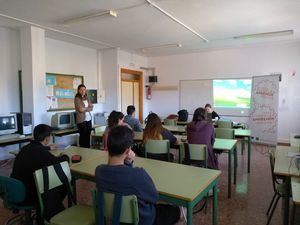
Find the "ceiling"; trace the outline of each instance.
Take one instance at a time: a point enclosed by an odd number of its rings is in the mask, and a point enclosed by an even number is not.
[[[152,2],[210,41],[205,42],[193,33],[177,23],[148,3],[144,0],[48,0],[0,0],[0,25],[16,29],[30,23],[45,28],[47,36],[53,38],[99,49],[118,47],[127,51],[148,56],[154,56],[202,51],[208,49],[223,48],[281,42],[300,41],[300,0],[229,0],[225,1],[209,0],[157,0]],[[117,10],[118,17],[104,16],[65,25],[65,20],[82,16],[97,12],[103,10]],[[278,31],[293,30],[293,35],[273,37],[238,39],[234,39],[235,36]],[[182,44],[180,48],[173,47],[167,48],[155,48],[145,51],[141,49],[148,47],[166,45],[168,44]]]

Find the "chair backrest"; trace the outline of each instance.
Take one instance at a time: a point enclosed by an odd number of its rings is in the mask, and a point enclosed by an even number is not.
[[[234,129],[222,128],[215,128],[215,137],[217,138],[230,139],[234,139],[235,135],[234,137]]]
[[[217,125],[218,128],[229,128],[229,129],[233,128],[233,122],[232,121],[218,120]]]
[[[188,144],[189,148],[190,156],[190,160],[196,160],[203,161],[204,163],[204,167],[208,166],[207,165],[207,146],[203,144]],[[182,143],[180,145],[180,163],[182,163],[184,158],[185,158],[185,154],[186,148],[185,150],[185,145],[186,144]]]
[[[34,172],[34,176],[36,187],[42,214],[43,216],[44,204],[44,203],[41,195],[45,193],[44,186],[44,178],[43,169],[40,169]],[[49,185],[49,190],[60,186],[63,185],[63,184],[59,178],[59,177],[55,170],[54,165],[49,166],[44,168],[48,171]],[[71,178],[71,174],[70,170],[69,165],[66,161],[60,163],[61,167],[69,182],[68,184],[71,191],[71,184],[70,186]]]
[[[170,145],[169,140],[148,140],[145,144],[145,155],[147,159],[147,153],[156,154],[168,153],[169,154],[170,149]]]
[[[112,193],[102,192],[96,190],[92,190],[92,196],[94,205],[97,224],[98,225],[104,225],[103,223],[104,219],[102,216],[106,218],[113,219],[114,216],[117,216],[114,211],[118,206],[116,205],[118,201],[115,201],[116,195]],[[139,220],[138,205],[137,197],[134,195],[129,195],[127,196],[121,196],[121,204],[119,221],[116,222],[120,222],[123,223],[128,223],[138,225]]]
[[[12,205],[23,202],[25,200],[26,194],[26,189],[24,183],[16,179],[10,177],[0,176],[0,198],[2,198],[5,207],[8,208],[12,207]]]
[[[97,127],[93,130],[95,130],[95,133],[100,133],[105,131],[106,127],[107,126],[100,126],[98,127]]]
[[[168,125],[175,126],[177,125],[177,120],[175,119],[164,119],[164,125]]]

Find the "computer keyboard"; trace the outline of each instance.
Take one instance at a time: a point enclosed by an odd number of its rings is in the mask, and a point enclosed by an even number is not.
[[[0,140],[3,140],[10,139],[18,138],[23,135],[17,134],[8,134],[6,135],[2,135],[0,136]]]

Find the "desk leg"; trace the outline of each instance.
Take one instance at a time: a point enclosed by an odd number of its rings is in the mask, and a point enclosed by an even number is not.
[[[244,138],[241,139],[242,149],[241,153],[243,156],[245,147],[245,142]]]
[[[248,140],[248,173],[250,173],[250,169],[251,155],[251,138],[249,135]]]
[[[285,181],[287,190],[286,189],[287,193],[286,196],[284,198],[284,211],[283,224],[285,225],[289,225],[289,205],[291,186],[291,182],[290,177],[285,177]]]
[[[236,180],[237,166],[238,161],[237,157],[238,159],[237,154],[237,146],[235,146],[234,151],[234,184],[236,184]]]
[[[231,151],[229,151],[228,154],[228,198],[232,197],[231,196],[231,160],[232,154],[231,156]]]
[[[193,210],[193,208],[191,202],[189,202],[187,206],[187,225],[192,225]]]
[[[217,189],[218,183],[217,181],[216,184],[213,188],[213,225],[217,225],[218,221],[218,193]]]

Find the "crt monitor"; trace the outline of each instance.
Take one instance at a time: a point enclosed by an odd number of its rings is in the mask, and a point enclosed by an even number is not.
[[[17,121],[16,114],[3,114],[1,115],[0,116],[0,135],[11,134],[16,133],[18,129],[17,125]]]
[[[51,121],[51,127],[55,129],[63,129],[70,128],[74,127],[74,123],[73,116],[72,112],[59,112],[61,113],[56,113],[52,116]]]

